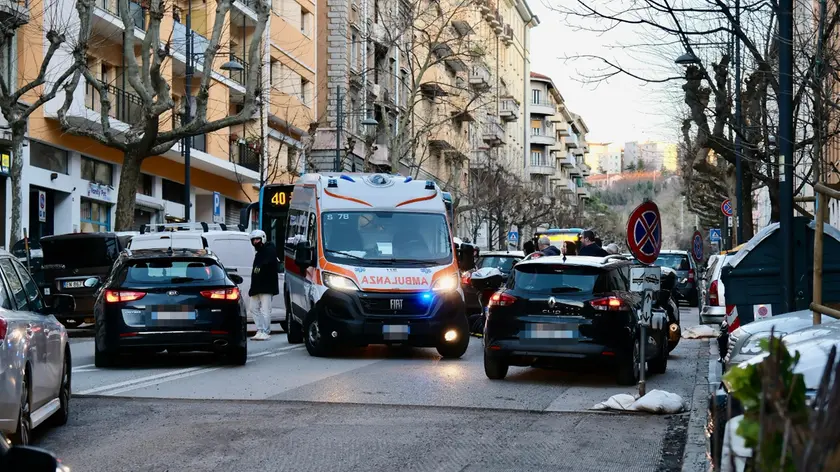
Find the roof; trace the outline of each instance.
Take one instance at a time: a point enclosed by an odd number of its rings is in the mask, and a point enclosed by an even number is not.
[[[553,80],[549,77],[543,74],[535,72],[531,71],[533,72],[530,72],[530,77],[533,78],[541,79],[550,81]]]
[[[401,175],[385,174],[339,173],[319,174],[314,173],[301,176],[295,185],[299,187],[314,186],[317,190],[321,211],[346,210],[344,211],[361,210],[375,211],[379,210],[414,211],[446,214],[446,209],[440,189],[434,181],[418,180]],[[299,203],[296,196],[305,194],[296,190],[292,202],[293,207]]]
[[[188,257],[204,258],[209,257],[216,259],[216,257],[210,250],[202,249],[176,248],[170,251],[170,248],[159,248],[155,249],[126,250],[122,252],[128,259],[147,258],[154,258],[177,257],[179,258]]]
[[[39,240],[44,241],[58,241],[91,238],[114,238],[131,235],[132,234],[123,234],[112,232],[92,232],[90,233],[69,233],[57,235],[44,236]]]
[[[628,262],[630,261],[622,256],[617,257],[613,256],[604,257],[578,256],[544,256],[537,258],[521,262],[518,264],[557,264],[581,266],[596,267],[600,267],[619,262]]]

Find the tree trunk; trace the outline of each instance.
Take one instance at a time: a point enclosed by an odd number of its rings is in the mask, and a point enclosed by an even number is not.
[[[22,181],[23,159],[23,142],[26,132],[26,120],[21,124],[11,126],[12,130],[12,157],[11,155],[12,162],[10,171],[11,183],[12,187],[11,192],[12,213],[11,218],[11,230],[9,240],[8,250],[11,250],[13,245],[22,238]]]
[[[116,214],[116,221],[114,227],[114,231],[130,231],[134,223],[134,213],[136,201],[137,183],[139,181],[141,165],[144,158],[138,156],[129,151],[124,154],[124,159],[120,177],[117,199]],[[185,208],[185,215],[189,215],[190,208]]]
[[[741,200],[743,204],[743,209],[744,221],[740,222],[743,234],[743,241],[738,241],[739,244],[743,243],[751,239],[754,234],[753,217],[752,218],[754,204],[752,196],[753,176],[751,170],[744,170],[742,178],[742,193]]]

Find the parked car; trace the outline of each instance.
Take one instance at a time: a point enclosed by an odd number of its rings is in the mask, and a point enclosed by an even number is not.
[[[0,470],[8,472],[70,472],[70,468],[63,465],[59,459],[52,453],[46,450],[29,446],[11,445],[5,435],[0,430]]]
[[[706,279],[706,288],[703,294],[703,302],[700,308],[700,318],[701,324],[719,324],[725,319],[726,315],[725,287],[721,278],[722,268],[728,264],[735,256],[737,252],[731,251],[718,255],[706,271],[705,275]]]
[[[638,383],[641,345],[639,321],[637,315],[643,304],[642,294],[629,291],[631,267],[636,263],[619,257],[605,258],[547,256],[516,264],[506,286],[491,298],[485,330],[484,368],[488,379],[503,379],[511,366],[558,366],[588,360],[607,362],[617,367],[619,383],[629,385]],[[646,359],[650,373],[664,373],[667,367],[668,349],[667,324],[662,319],[658,329],[650,329],[646,340]]]
[[[43,252],[40,246],[40,241],[37,239],[31,239],[28,241],[29,251],[29,259],[27,262],[27,241],[21,239],[12,246],[11,252],[24,266],[28,268],[39,287],[43,286],[43,274],[42,270],[43,258]]]
[[[98,290],[94,311],[95,323],[95,366],[108,367],[120,361],[122,354],[167,350],[171,352],[192,351],[208,351],[225,356],[230,364],[245,365],[247,357],[247,335],[245,305],[237,285],[242,283],[241,276],[226,273],[219,259],[211,251],[203,249],[149,249],[123,252],[117,260],[109,277],[101,286],[96,278],[86,280],[86,286]]]
[[[94,278],[101,282],[108,276],[116,259],[135,233],[74,233],[42,237],[44,284],[42,291],[49,304],[55,295],[63,294],[72,295],[75,300],[75,309],[71,312],[56,314],[57,319],[69,328],[74,328],[85,322],[92,322],[93,307],[96,296],[96,290],[84,284],[87,279]]]
[[[475,270],[486,268],[495,268],[499,269],[503,277],[503,282],[506,282],[511,272],[514,265],[525,257],[524,251],[490,251],[485,253],[481,253],[477,262]],[[468,315],[482,312],[483,308],[479,300],[478,293],[470,284],[470,276],[475,271],[470,271],[462,274],[461,285],[464,295],[466,307],[466,311]]]
[[[151,226],[148,232],[144,227],[142,234],[133,238],[129,245],[129,249],[163,249],[171,247],[175,249],[209,249],[219,258],[227,272],[239,275],[244,280],[240,285],[241,294],[247,310],[250,299],[248,295],[251,284],[251,274],[255,251],[246,232],[228,230],[225,225],[200,223],[196,224],[174,224]],[[286,330],[285,308],[283,304],[283,298],[278,296],[272,300],[271,323],[278,323]],[[278,261],[279,285],[283,287],[284,271],[282,262]],[[248,321],[253,322],[249,313]]]
[[[66,423],[69,411],[71,369],[71,359],[67,333],[52,313],[73,309],[73,297],[65,295],[53,297],[53,306],[47,306],[33,278],[20,262],[8,252],[0,250],[0,431],[10,435],[15,443],[25,445],[29,443],[32,429],[49,420],[52,424],[61,425]]]
[[[699,287],[697,277],[697,267],[694,260],[687,251],[669,250],[662,250],[654,265],[671,268],[677,272],[678,280],[676,292],[680,299],[687,302],[690,306],[694,307],[698,306],[699,300]]]

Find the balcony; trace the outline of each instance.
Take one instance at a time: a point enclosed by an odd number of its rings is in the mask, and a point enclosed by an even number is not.
[[[513,32],[513,28],[509,24],[505,24],[502,34],[500,36],[500,40],[504,43],[508,45],[512,44],[514,36]]]
[[[581,172],[580,168],[576,165],[574,165],[570,167],[569,172],[570,177],[576,178],[581,176]]]
[[[106,27],[106,31],[109,30],[113,32],[117,30],[122,31],[123,27],[121,16],[119,0],[96,0],[96,7],[106,12],[112,18],[108,18],[111,27]],[[133,20],[134,26],[137,30],[145,31],[146,10],[142,7],[140,3],[129,1],[129,13]],[[94,23],[96,26],[99,22],[94,19]]]
[[[567,152],[558,151],[554,153],[556,162],[561,168],[565,167],[566,168],[575,166],[575,161],[572,155]]]
[[[582,162],[579,166],[581,170],[581,174],[583,178],[590,176],[590,171],[591,171],[590,167],[586,164]]]
[[[561,194],[572,195],[576,193],[577,187],[574,181],[566,178],[561,175],[551,179],[554,181],[556,191],[560,192]]]
[[[461,146],[460,138],[459,134],[454,132],[449,126],[438,126],[429,133],[428,140],[429,146],[433,149],[446,152],[458,151]]]
[[[488,67],[482,63],[474,63],[470,68],[469,83],[472,88],[478,91],[487,91],[491,86],[491,75]]]
[[[470,157],[470,168],[476,169],[485,168],[489,166],[490,160],[490,155],[488,151],[484,149],[472,149]]]
[[[235,9],[239,10],[245,17],[250,17],[255,23],[258,19],[256,12],[256,8],[259,0],[234,0],[232,3],[232,10]],[[241,24],[241,17],[239,18],[232,18],[231,21],[237,21],[237,24]]]
[[[29,0],[0,0],[0,17],[2,17],[4,22],[13,23],[7,26],[20,26],[28,23],[30,18],[29,11],[30,7]]]
[[[577,135],[573,134],[571,134],[563,139],[567,149],[574,149],[578,148],[578,139]]]
[[[584,186],[580,186],[576,188],[576,190],[577,196],[583,199],[589,199],[590,197],[590,191]]]
[[[500,116],[503,121],[510,122],[518,120],[520,109],[519,102],[515,98],[511,97],[502,97],[500,103]]]
[[[550,101],[546,101],[540,100],[538,101],[532,100],[529,112],[536,115],[542,115],[551,116],[556,113],[556,105]]]
[[[484,123],[482,134],[482,139],[489,147],[497,147],[505,144],[505,131],[503,126],[498,122],[488,117],[488,122]]]
[[[245,60],[232,53],[229,56],[230,61],[239,62],[245,69],[240,71],[236,70],[232,70],[228,71],[230,79],[242,85],[246,85],[247,78],[248,64]]]
[[[561,115],[555,115],[551,119],[555,124],[555,131],[558,138],[561,138],[570,136],[570,132],[569,125]],[[554,118],[559,117],[559,120]]]
[[[134,125],[143,119],[142,102],[139,96],[108,84],[102,84],[110,102],[109,116],[114,119],[130,125]],[[85,107],[97,113],[101,113],[102,108],[100,92],[90,83],[86,83],[85,94]]]
[[[550,176],[555,175],[556,169],[553,163],[548,159],[543,156],[536,158],[532,155],[530,162],[529,170],[530,174],[539,175],[545,175]]]
[[[579,146],[577,147],[572,149],[572,153],[576,156],[583,158],[583,157],[585,153],[585,148]]]
[[[256,172],[260,172],[260,153],[252,148],[246,143],[236,141],[238,142],[231,142],[230,147],[229,156],[230,162],[246,168]]]
[[[203,134],[201,135],[195,135],[191,137],[191,148],[203,152],[207,152],[207,136]],[[173,114],[173,126],[176,128],[181,126],[181,117],[177,114]]]
[[[554,135],[554,127],[544,127],[542,128],[531,128],[531,137],[530,142],[533,144],[552,146],[557,142]]]
[[[175,21],[173,28],[173,38],[172,42],[173,50],[186,58],[187,42],[187,33],[186,26]],[[203,55],[206,51],[209,45],[209,40],[202,35],[194,31],[193,32],[193,55]]]

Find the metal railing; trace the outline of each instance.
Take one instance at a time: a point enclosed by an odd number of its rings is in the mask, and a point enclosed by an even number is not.
[[[240,3],[248,7],[253,10],[254,10],[258,3],[258,0],[236,0],[236,2]]]
[[[145,31],[146,25],[146,10],[139,3],[133,2],[129,2],[129,6],[130,14],[133,19],[135,27]],[[120,4],[119,0],[97,0],[96,5],[97,6],[113,14],[118,17],[120,17]]]
[[[174,50],[186,56],[187,47],[187,33],[186,26],[180,23],[174,23],[173,36],[173,41],[172,43]],[[199,33],[193,30],[192,34],[193,38],[193,51],[194,55],[200,55],[204,54],[209,46],[209,40]]]
[[[555,168],[555,164],[549,160],[546,156],[542,156],[538,158],[531,156],[530,162],[532,167],[538,166]]]
[[[110,117],[129,124],[135,124],[142,120],[142,101],[139,96],[108,84],[102,84],[110,104],[109,115]],[[92,83],[87,82],[86,87],[85,106],[90,109],[100,113],[102,105],[100,93]]]
[[[204,152],[207,152],[207,134],[202,134],[200,135],[193,135],[191,138],[191,148],[197,150]],[[182,122],[180,114],[173,113],[173,123],[175,128],[180,127]]]
[[[250,148],[247,143],[232,142],[230,145],[230,152],[229,156],[231,162],[259,173],[260,167],[260,153]]]
[[[548,107],[552,109],[556,112],[556,104],[546,100],[536,100],[532,99],[531,104],[537,106]]]
[[[816,212],[813,272],[813,291],[812,302],[809,307],[813,312],[813,325],[821,324],[821,313],[840,320],[840,310],[823,305],[823,280],[824,258],[824,231],[825,221],[828,216],[829,198],[840,200],[840,192],[821,183],[817,183],[814,187],[814,191],[816,194]]]
[[[247,78],[248,64],[245,60],[232,53],[229,56],[230,61],[237,62],[242,65],[244,69],[240,71],[234,70],[229,70],[229,77],[233,80],[240,84],[245,85]]]

